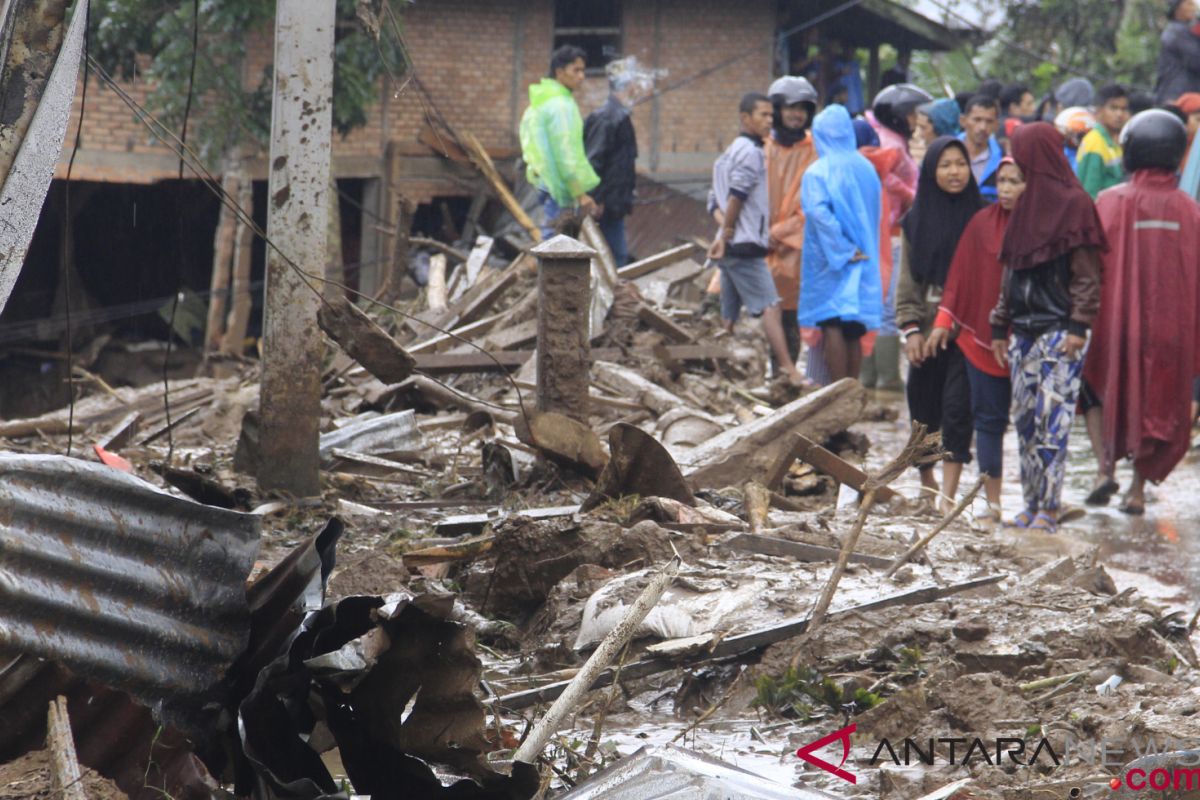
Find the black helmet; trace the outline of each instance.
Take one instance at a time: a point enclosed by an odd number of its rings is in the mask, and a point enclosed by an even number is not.
[[[922,105],[935,99],[928,92],[911,83],[902,83],[888,86],[881,90],[875,97],[872,109],[878,122],[883,125],[907,138],[911,135],[907,119],[908,115]]]
[[[1137,114],[1127,123],[1120,136],[1120,143],[1123,149],[1123,164],[1127,172],[1150,168],[1177,169],[1188,147],[1186,127],[1176,115],[1161,109],[1150,109]]]
[[[815,109],[818,97],[817,92],[808,80],[802,77],[790,76],[784,76],[775,80],[768,89],[768,95],[774,105],[789,106],[801,102],[811,104],[812,108],[810,111]]]

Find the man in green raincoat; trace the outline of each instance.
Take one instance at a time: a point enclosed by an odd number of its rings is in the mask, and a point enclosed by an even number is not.
[[[583,213],[596,214],[597,205],[588,193],[601,182],[587,158],[584,143],[582,117],[572,95],[583,83],[585,75],[585,53],[578,47],[566,45],[554,51],[551,58],[550,76],[529,87],[530,105],[522,117],[519,131],[523,157],[526,164],[528,181],[540,190],[545,214],[542,230],[544,238],[554,233],[554,222],[563,211],[578,206]]]

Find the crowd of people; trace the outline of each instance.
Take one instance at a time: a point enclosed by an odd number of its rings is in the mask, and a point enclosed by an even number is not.
[[[986,81],[974,91],[938,100],[912,83],[885,86],[859,115],[839,96],[821,105],[817,90],[802,76],[779,77],[764,93],[746,93],[738,109],[741,132],[714,164],[708,208],[718,226],[707,256],[719,269],[720,315],[728,330],[744,315],[759,318],[776,376],[802,389],[857,375],[869,387],[905,390],[911,419],[941,433],[946,452],[940,482],[932,466],[921,469],[921,485],[945,512],[954,504],[965,465],[977,457],[991,521],[1001,523],[1002,439],[1010,421],[1018,434],[1023,507],[1006,523],[1053,532],[1063,520],[1062,490],[1072,422],[1082,412],[1097,461],[1097,478],[1087,502],[1105,505],[1119,492],[1113,465],[1130,458],[1135,473],[1120,508],[1131,515],[1145,512],[1145,481],[1162,481],[1190,445],[1200,367],[1200,181],[1200,72],[1191,44],[1170,26],[1163,38],[1164,59],[1177,59],[1183,80],[1158,81],[1159,104],[1116,83],[1096,89],[1084,78],[1069,79],[1039,103],[1028,86]],[[613,98],[584,123],[570,95],[583,79],[583,53],[566,48],[555,53],[550,76],[534,88],[520,131],[530,181],[542,191],[548,227],[561,210],[573,205],[598,214],[617,259],[627,258],[622,223],[632,204],[634,143],[621,71],[609,72]],[[1196,0],[1170,2],[1171,21],[1190,35]],[[901,382],[901,352],[909,368]]]

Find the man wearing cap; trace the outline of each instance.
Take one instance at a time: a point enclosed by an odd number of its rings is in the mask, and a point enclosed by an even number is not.
[[[1155,99],[1157,103],[1167,103],[1187,92],[1200,91],[1200,25],[1196,24],[1197,0],[1168,0],[1167,7],[1169,21],[1161,36],[1161,47],[1158,61]]]

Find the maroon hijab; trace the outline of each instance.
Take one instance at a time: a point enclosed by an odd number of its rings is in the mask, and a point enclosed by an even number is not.
[[[1091,247],[1106,251],[1108,247],[1094,204],[1072,171],[1063,151],[1064,139],[1053,126],[1043,121],[1019,126],[1011,138],[1012,156],[1024,174],[1027,184],[1012,213],[1000,253],[1001,261],[1013,270],[1025,269],[1050,261],[1080,247]]]

